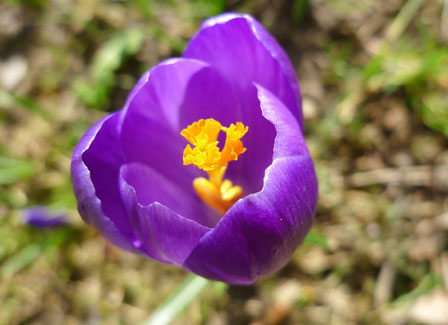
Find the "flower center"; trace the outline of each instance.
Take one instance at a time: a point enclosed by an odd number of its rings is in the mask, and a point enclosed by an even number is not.
[[[201,199],[207,204],[218,211],[223,215],[238,199],[242,197],[242,188],[239,186],[234,186],[230,180],[223,178],[229,162],[238,159],[238,156],[246,151],[240,139],[247,133],[248,127],[239,122],[232,124],[228,127],[224,127],[216,120],[211,118],[197,121],[181,131],[181,135],[187,139],[193,146],[187,145],[183,153],[183,164],[186,165],[192,164],[208,173],[209,177],[208,179],[201,177],[194,179],[193,184],[195,190]],[[220,151],[217,139],[220,131],[226,132],[226,138],[224,146]]]

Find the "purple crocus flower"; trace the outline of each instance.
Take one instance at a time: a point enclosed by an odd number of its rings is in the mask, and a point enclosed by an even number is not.
[[[33,227],[40,228],[51,228],[58,227],[67,226],[69,223],[65,214],[56,214],[52,213],[46,208],[42,206],[34,206],[23,210],[22,212],[23,222]]]
[[[270,274],[285,265],[312,225],[317,201],[317,182],[313,164],[303,137],[303,121],[299,88],[293,68],[285,53],[272,36],[252,16],[229,13],[207,19],[186,48],[183,57],[166,60],[146,72],[131,92],[123,109],[107,116],[93,126],[84,136],[75,148],[72,163],[72,178],[81,216],[111,242],[124,249],[162,262],[175,264],[207,278],[232,283],[246,284],[254,282],[259,276]]]

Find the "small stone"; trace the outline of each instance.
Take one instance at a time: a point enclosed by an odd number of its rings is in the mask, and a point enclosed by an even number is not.
[[[14,89],[24,78],[28,70],[28,64],[26,60],[23,56],[13,55],[8,58],[0,63],[0,87],[10,91]]]
[[[442,288],[438,288],[427,294],[418,298],[411,308],[410,311],[410,316],[413,321],[430,325],[446,325],[448,318],[448,297],[445,293]]]

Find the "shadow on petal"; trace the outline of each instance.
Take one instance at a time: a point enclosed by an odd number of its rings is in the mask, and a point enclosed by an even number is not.
[[[121,194],[125,203],[127,213],[136,232],[142,242],[143,249],[147,255],[162,262],[182,265],[193,249],[199,241],[210,229],[190,219],[185,218],[159,202],[152,202],[147,205],[142,205],[139,201],[136,188],[126,182],[125,178],[132,179],[131,171],[123,169],[120,181]],[[163,195],[170,185],[158,183],[158,187],[155,191],[161,189]],[[140,199],[147,199],[152,195],[145,193]],[[173,192],[174,196],[179,196],[178,199],[182,199],[181,193]],[[174,203],[175,198],[173,197],[168,199],[171,203],[180,204],[180,202]],[[137,187],[141,185],[133,183]],[[127,167],[128,170],[133,167]]]

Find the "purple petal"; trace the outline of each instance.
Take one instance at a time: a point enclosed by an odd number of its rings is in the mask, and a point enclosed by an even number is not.
[[[257,277],[274,272],[288,261],[296,248],[301,242],[313,223],[317,199],[317,181],[312,161],[306,148],[299,125],[282,102],[266,89],[257,85],[258,96],[263,116],[275,126],[277,133],[274,149],[274,161],[266,171],[263,189],[240,200],[229,210],[213,230],[204,236],[185,262],[184,266],[196,273],[208,278],[234,283],[252,283]]]
[[[121,114],[121,139],[124,152],[128,160],[143,163],[156,170],[167,178],[174,179],[183,187],[192,189],[192,180],[201,174],[198,169],[191,166],[183,166],[182,156],[186,143],[180,133],[180,115],[179,110],[182,105],[188,84],[193,75],[206,67],[205,63],[189,59],[172,59],[161,63],[144,75],[134,90]]]
[[[182,188],[175,180],[167,178],[150,167],[139,163],[131,163],[123,166],[120,172],[120,182],[123,181],[134,189],[136,193],[138,203],[144,206],[157,202],[169,207],[175,213],[209,227],[214,226],[219,219],[218,213],[206,206],[194,192],[189,189]],[[125,199],[123,201],[127,203]]]
[[[128,119],[135,118],[133,115],[135,114],[143,118],[159,122],[174,130],[179,130],[179,111],[185,95],[187,86],[189,81],[196,73],[209,66],[207,63],[195,59],[179,58],[172,58],[164,61],[153,67],[142,76],[130,94],[122,111],[122,123]]]
[[[252,87],[248,88],[243,99],[244,115],[242,122],[249,127],[249,132],[241,139],[247,149],[245,153],[238,157],[238,161],[230,163],[225,176],[236,184],[242,186],[245,195],[255,193],[261,190],[263,185],[263,178],[266,168],[272,163],[274,142],[276,133],[275,129],[271,123],[263,117],[260,108],[260,104],[257,97],[256,87],[253,84]]]
[[[309,156],[308,150],[299,125],[295,123],[290,113],[284,104],[273,94],[271,92],[260,85],[256,84],[257,94],[259,102],[259,106],[264,117],[266,119],[275,126],[276,133],[273,152],[273,159],[294,156]]]
[[[147,176],[155,176],[153,171],[146,170],[140,165],[128,165],[123,168],[121,182],[121,193],[126,206],[127,212],[130,217],[131,221],[143,244],[143,249],[150,257],[166,263],[173,263],[181,266],[198,242],[211,229],[191,220],[183,217],[159,202],[154,202],[153,199],[157,196],[156,189],[149,190],[152,194],[148,194],[148,189],[141,188],[141,186],[147,186],[144,181],[140,182],[134,178],[135,174],[139,170]],[[182,193],[177,192],[169,193],[166,192],[176,186],[165,179],[156,176],[162,183],[158,186],[162,192],[159,196],[162,200],[169,201],[176,207],[183,204],[173,196],[177,195],[182,199],[187,197],[181,197]],[[144,206],[140,202],[148,200],[149,196],[151,204]],[[162,194],[167,194],[169,198],[163,196]],[[127,180],[133,182],[133,184],[128,183]]]
[[[60,227],[69,225],[66,214],[53,214],[48,211],[48,209],[42,206],[35,206],[23,210],[23,222],[33,227],[40,228],[47,228]]]
[[[75,147],[72,160],[71,173],[74,191],[78,202],[78,209],[84,221],[98,229],[102,235],[116,245],[129,251],[137,252],[138,241],[124,210],[118,188],[118,176],[119,168],[124,159],[121,149],[117,131],[118,114],[114,113],[104,118],[91,127]]]
[[[190,42],[185,50],[184,57],[195,58],[206,62],[219,71],[231,84],[236,86],[240,94],[244,95],[253,82],[257,82],[280,98],[298,120],[300,125],[304,124],[300,105],[301,99],[298,83],[292,65],[284,51],[272,36],[252,16],[230,13],[211,18],[205,21],[196,35]]]
[[[204,68],[192,76],[188,83],[180,110],[180,125],[179,132],[194,122],[203,119],[212,118],[220,122],[222,125],[227,126],[238,121],[243,121],[243,114],[240,100],[231,85],[215,70],[211,68]],[[183,143],[186,144],[186,139]]]

